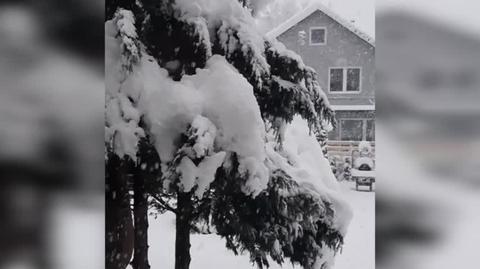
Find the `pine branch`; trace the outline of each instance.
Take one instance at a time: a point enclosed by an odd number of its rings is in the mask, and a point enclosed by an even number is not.
[[[151,195],[164,209],[172,212],[176,214],[178,214],[178,210],[172,207],[165,201],[161,198],[154,194],[151,194]]]

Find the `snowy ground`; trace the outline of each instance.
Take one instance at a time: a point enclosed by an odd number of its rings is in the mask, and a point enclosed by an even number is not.
[[[355,183],[344,183],[345,190],[344,195],[352,207],[354,215],[349,227],[342,253],[336,258],[336,264],[335,269],[371,269],[375,268],[375,193],[366,191],[355,191]],[[369,190],[365,187],[360,187],[360,190]]]
[[[344,183],[343,188],[344,195],[353,208],[354,214],[348,233],[345,239],[345,244],[342,253],[337,257],[335,269],[373,269],[375,266],[375,196],[374,192],[355,192],[353,183]],[[192,235],[191,241],[192,269],[218,268],[241,269],[255,268],[249,261],[248,255],[236,256],[225,248],[225,243],[221,238],[211,235]],[[173,214],[166,213],[155,219],[151,216],[150,221],[149,236],[150,246],[149,252],[151,268],[154,269],[174,268],[174,249],[175,235],[174,222],[175,218]],[[273,262],[271,268],[276,269],[288,269],[295,268],[300,269],[299,265],[295,267],[286,262],[282,268]]]

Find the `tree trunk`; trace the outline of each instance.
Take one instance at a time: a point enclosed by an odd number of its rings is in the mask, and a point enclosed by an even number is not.
[[[133,244],[133,225],[128,188],[128,169],[124,161],[119,159],[117,156],[112,155],[106,163],[106,219],[105,223],[106,235],[105,240],[106,256],[105,265],[106,269],[125,269],[128,265],[132,256]]]
[[[148,206],[147,195],[145,185],[145,179],[141,173],[136,173],[133,184],[134,190],[134,225],[135,229],[134,242],[134,257],[132,263],[133,269],[149,269],[150,267],[148,260],[148,215]]]
[[[176,227],[175,262],[175,269],[188,269],[190,264],[191,259],[190,252],[190,233],[192,208],[191,193],[178,192],[177,205]]]

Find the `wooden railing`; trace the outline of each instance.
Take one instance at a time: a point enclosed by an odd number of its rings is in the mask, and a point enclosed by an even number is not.
[[[352,151],[357,150],[358,150],[358,146],[360,142],[361,141],[330,141],[330,139],[327,143],[327,148],[329,157],[330,156],[337,156],[343,159],[345,157],[351,157],[352,155]],[[372,152],[375,156],[375,142],[370,142],[372,147]]]

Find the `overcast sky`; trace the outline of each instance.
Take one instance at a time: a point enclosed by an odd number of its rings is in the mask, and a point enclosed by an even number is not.
[[[262,31],[268,31],[282,23],[305,8],[314,3],[319,2],[330,8],[335,13],[347,21],[354,21],[354,25],[364,32],[373,37],[375,36],[375,13],[374,0],[258,0],[269,3],[257,17],[259,25]]]
[[[355,19],[357,27],[373,37],[375,36],[375,12],[384,12],[389,9],[410,11],[420,15],[437,20],[454,27],[460,28],[463,30],[471,32],[480,36],[480,0],[375,0],[311,0],[318,1],[327,5],[330,3],[332,10],[347,20]]]
[[[428,18],[431,18],[452,27],[474,34],[478,37],[480,36],[480,19],[479,15],[480,9],[480,1],[476,0],[376,0],[376,12],[384,12],[391,9],[412,11],[419,15],[423,15]]]
[[[359,29],[373,37],[375,37],[375,4],[374,0],[317,0],[324,4],[328,5],[329,2],[332,10],[343,18],[348,21],[354,20],[356,25]]]
[[[410,11],[424,17],[435,19],[449,26],[455,27],[461,30],[475,34],[480,37],[480,21],[479,17],[480,7],[480,0],[275,0],[274,0],[271,2],[274,10],[271,14],[267,14],[264,20],[268,21],[265,25],[266,30],[283,22],[306,6],[315,2],[319,2],[330,7],[332,11],[336,13],[349,22],[353,20],[356,27],[375,38],[375,12],[380,13],[389,10],[403,10]]]

